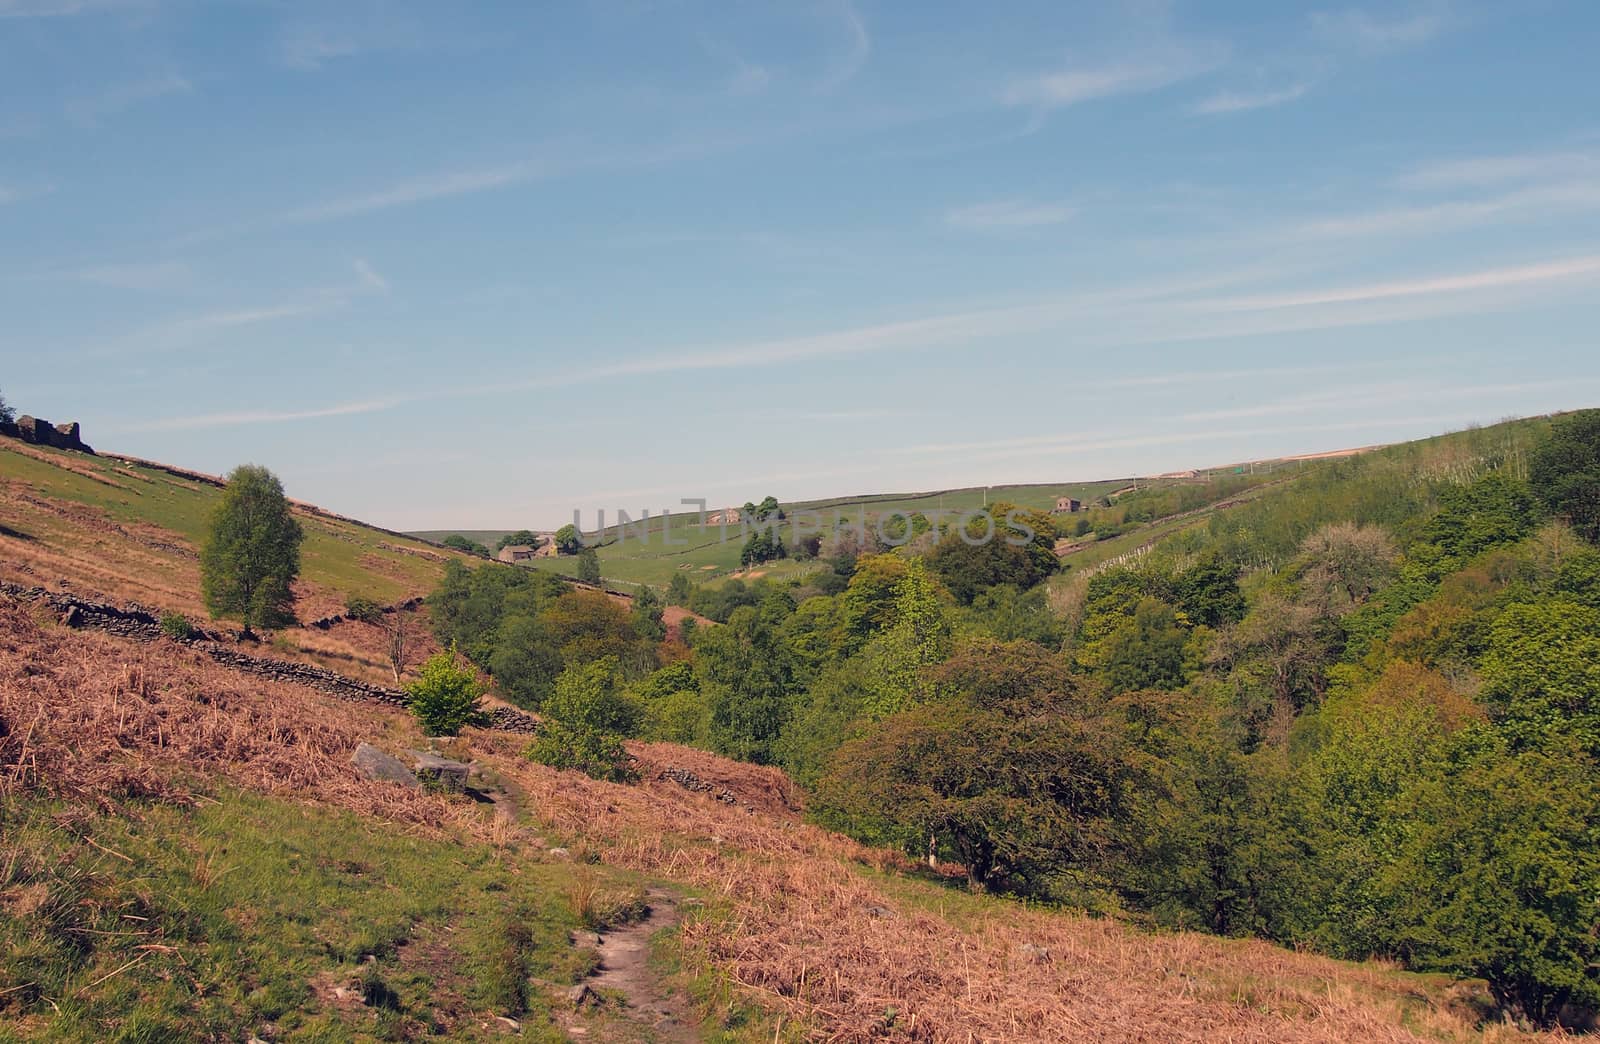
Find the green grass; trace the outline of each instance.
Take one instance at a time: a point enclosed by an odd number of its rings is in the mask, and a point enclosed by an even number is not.
[[[136,464],[125,464],[113,456],[91,456],[59,450],[37,449],[62,464],[58,466],[15,449],[11,440],[0,439],[0,479],[21,481],[53,500],[86,507],[121,525],[149,524],[171,532],[198,550],[205,537],[209,516],[221,493],[217,486]],[[297,512],[306,534],[302,550],[302,578],[338,593],[359,594],[389,603],[433,587],[443,570],[436,559],[390,550],[396,546],[450,555],[419,541],[317,513]],[[37,525],[23,529],[48,544],[89,537],[75,526]]]
[[[398,1039],[438,1032],[444,1019],[462,1015],[452,1031],[457,1038],[476,1034],[477,1015],[509,1014],[524,1021],[523,1040],[562,1040],[549,1016],[547,996],[529,981],[574,982],[592,966],[592,955],[568,945],[567,932],[579,923],[566,898],[575,869],[570,863],[540,864],[486,845],[410,836],[392,824],[269,798],[226,792],[194,809],[131,803],[110,815],[90,816],[60,805],[14,799],[0,808],[0,1040],[144,1041],[247,1038],[270,1026],[280,1039],[344,1041]],[[334,985],[365,994],[370,1004],[331,999]]]
[[[675,575],[684,574],[697,583],[720,580],[737,573],[743,542],[739,525],[702,527],[696,514],[674,514],[665,528],[653,510],[646,540],[641,541],[639,520],[632,520],[625,539],[620,539],[614,512],[608,512],[609,526],[597,536],[603,542],[596,548],[605,581],[624,587],[646,584],[663,588]],[[1060,496],[1071,496],[1087,502],[1127,485],[1127,479],[1101,482],[980,487],[923,493],[866,495],[784,504],[785,512],[811,514],[853,525],[864,519],[869,528],[891,512],[961,512],[977,510],[996,501],[1006,501],[1027,508],[1049,510]],[[784,560],[759,567],[769,580],[797,579],[818,566],[809,563]],[[509,530],[437,530],[412,534],[437,541],[454,532],[491,547]],[[574,559],[566,557],[532,560],[530,567],[572,576],[577,572]],[[791,538],[792,528],[786,523],[782,532],[787,542]],[[816,532],[814,524],[804,531]]]

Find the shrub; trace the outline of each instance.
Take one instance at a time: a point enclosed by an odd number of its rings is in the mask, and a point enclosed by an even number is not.
[[[376,622],[383,614],[382,607],[376,600],[358,595],[352,595],[346,601],[346,615],[349,619],[369,623]]]
[[[558,722],[549,722],[542,733],[523,753],[531,761],[556,769],[580,771],[594,779],[620,783],[636,781],[637,774],[619,736],[579,727],[571,727]]]
[[[410,706],[426,736],[457,735],[463,726],[482,723],[484,716],[479,705],[482,688],[472,667],[457,665],[453,646],[450,651],[438,653],[424,664],[417,679],[405,689],[411,697]]]
[[[162,614],[160,622],[161,629],[164,635],[175,640],[186,640],[193,634],[193,628],[186,616],[175,611],[167,611]]]

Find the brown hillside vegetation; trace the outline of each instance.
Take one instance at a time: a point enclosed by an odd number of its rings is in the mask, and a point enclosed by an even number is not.
[[[646,873],[706,900],[680,929],[688,962],[719,971],[739,994],[782,1016],[789,1039],[967,1041],[1153,1040],[1312,1041],[1532,1040],[1505,1026],[1476,1030],[1459,986],[1374,965],[1352,965],[1248,942],[1185,934],[1150,935],[1111,921],[1030,908],[919,879],[899,856],[869,849],[800,822],[793,788],[781,773],[663,744],[636,746],[643,783],[624,787],[534,766],[517,756],[523,740],[501,733],[471,732],[470,755],[511,783],[525,809],[523,822],[508,828],[480,806],[363,782],[349,766],[349,753],[360,739],[407,745],[419,739],[406,714],[340,702],[305,689],[236,675],[175,644],[142,645],[39,623],[24,606],[0,606],[0,791],[44,792],[102,802],[127,796],[186,802],[194,782],[216,777],[255,790],[358,810],[407,830],[462,830],[541,858],[532,832],[544,831],[611,864]],[[660,777],[665,768],[684,770],[733,797],[731,803]]]

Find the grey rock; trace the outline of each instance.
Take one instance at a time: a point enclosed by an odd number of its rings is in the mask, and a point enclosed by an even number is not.
[[[472,767],[469,763],[465,763],[444,758],[434,754],[412,750],[407,752],[414,758],[414,774],[417,779],[433,785],[447,792],[458,793],[463,792]]]
[[[413,773],[399,760],[362,741],[358,746],[352,757],[351,761],[360,775],[370,780],[397,783],[413,789],[421,789],[421,783]]]

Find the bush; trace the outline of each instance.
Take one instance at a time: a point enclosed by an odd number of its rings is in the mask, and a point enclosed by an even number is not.
[[[164,635],[175,640],[185,640],[192,636],[194,629],[187,617],[180,613],[173,611],[167,611],[162,614],[160,622],[161,629]]]
[[[417,679],[405,689],[411,698],[410,706],[425,734],[431,736],[456,736],[463,726],[482,723],[485,719],[478,702],[483,690],[471,666],[457,666],[453,646],[450,651],[438,653],[424,664]]]
[[[380,619],[383,614],[383,608],[376,600],[358,595],[352,595],[346,600],[346,616],[350,619],[362,622],[373,623]]]
[[[637,775],[620,736],[583,728],[570,727],[559,722],[549,722],[542,733],[523,753],[531,761],[556,769],[580,771],[594,779],[620,783],[636,781]]]

